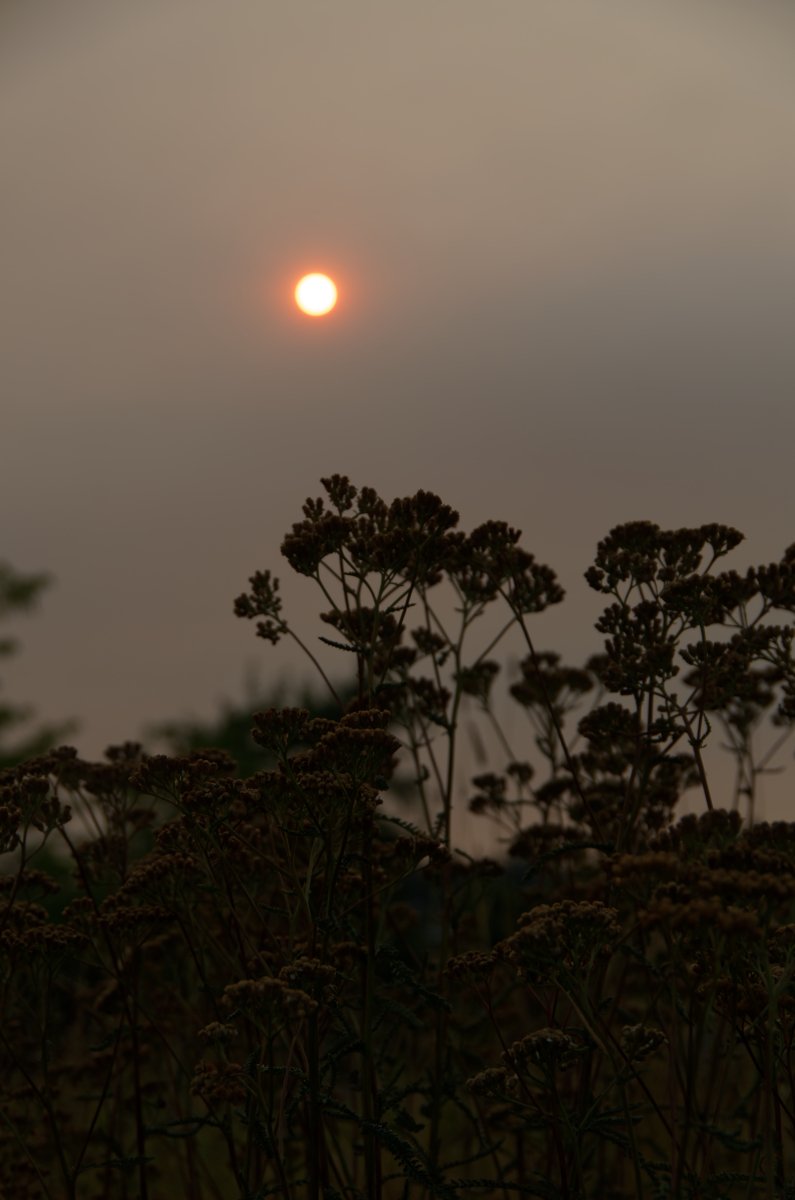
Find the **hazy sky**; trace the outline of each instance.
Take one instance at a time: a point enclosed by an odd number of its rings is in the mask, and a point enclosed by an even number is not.
[[[464,528],[495,517],[522,528],[525,546],[556,569],[570,597],[538,623],[538,642],[580,660],[601,646],[592,624],[602,606],[581,579],[598,541],[615,523],[647,517],[667,527],[723,520],[748,534],[735,565],[772,560],[793,540],[795,217],[795,17],[790,3],[672,0],[168,0],[133,5],[123,0],[0,0],[0,364],[0,556],[21,570],[50,570],[56,578],[37,615],[19,625],[25,650],[4,672],[4,697],[35,703],[44,718],[80,717],[79,748],[92,756],[156,719],[211,714],[220,695],[240,696],[246,662],[276,680],[296,659],[254,638],[252,624],[235,619],[231,604],[255,569],[276,569],[295,623],[311,641],[321,631],[312,585],[291,576],[278,544],[321,476],[339,471],[391,498],[426,487],[460,510]],[[328,269],[342,293],[334,318],[316,322],[296,315],[290,290],[305,269]]]

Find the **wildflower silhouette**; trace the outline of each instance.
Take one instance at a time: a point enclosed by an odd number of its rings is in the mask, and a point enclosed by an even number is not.
[[[321,591],[321,638],[356,684],[345,696],[319,666],[331,709],[270,705],[250,716],[251,737],[264,756],[259,766],[207,745],[161,756],[128,742],[91,764],[63,746],[0,772],[0,842],[6,855],[0,910],[0,1192],[24,1200],[169,1196],[333,1200],[528,1195],[553,1200],[784,1197],[795,1175],[792,1045],[795,1034],[795,824],[755,821],[754,787],[780,754],[795,717],[795,669],[791,655],[795,552],[743,574],[715,568],[741,541],[738,532],[718,524],[667,532],[646,521],[617,526],[599,545],[587,581],[608,600],[597,628],[605,643],[581,668],[534,644],[534,617],[564,597],[553,571],[521,547],[518,530],[493,520],[463,534],[456,513],[430,492],[389,502],[335,474],[283,540],[283,558]],[[477,860],[457,850],[455,798],[464,704],[473,700],[505,755],[472,778],[469,809],[496,824],[508,842],[505,861]],[[233,607],[267,643],[290,638],[317,662],[309,640],[284,615],[277,576],[261,569]],[[498,719],[499,651],[512,638],[522,648],[519,675],[504,691],[529,717],[529,744],[511,748]],[[58,840],[68,852],[78,892],[54,918],[45,906],[57,884],[39,865],[42,848]],[[703,754],[715,722],[728,738],[738,777],[731,796],[716,795]],[[688,787],[701,796],[701,811],[679,816],[675,809]]]

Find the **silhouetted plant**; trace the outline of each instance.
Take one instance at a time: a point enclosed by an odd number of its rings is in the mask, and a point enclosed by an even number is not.
[[[306,687],[296,695],[289,695],[285,683],[269,691],[249,679],[244,697],[239,701],[224,700],[216,717],[204,721],[188,718],[152,723],[146,731],[146,737],[166,744],[170,753],[181,755],[208,748],[223,749],[235,762],[239,776],[244,779],[275,764],[268,751],[257,743],[252,735],[251,715],[254,710],[284,706],[288,698],[290,703],[306,709],[311,715],[333,719],[341,715],[345,705],[357,691],[353,683],[337,684],[336,689],[342,703],[327,695],[321,695]]]
[[[519,532],[497,521],[462,534],[456,514],[429,492],[391,503],[334,475],[284,540],[283,556],[322,590],[328,643],[354,668],[356,692],[346,701],[322,674],[339,710],[332,717],[275,705],[252,716],[252,736],[270,764],[241,779],[235,759],[218,747],[154,756],[132,743],[109,749],[104,763],[86,763],[67,746],[0,773],[0,849],[16,853],[16,869],[1,879],[0,942],[3,1018],[0,1028],[0,1191],[16,1197],[285,1197],[329,1200],[531,1195],[551,1200],[785,1197],[795,1177],[795,824],[754,822],[751,793],[747,815],[716,802],[702,755],[714,718],[730,733],[742,781],[767,768],[749,747],[768,713],[787,731],[795,714],[795,671],[791,651],[795,558],[739,575],[712,569],[741,539],[722,525],[666,532],[645,521],[618,527],[599,545],[588,583],[612,599],[598,624],[606,645],[580,669],[533,644],[532,617],[563,598],[553,572],[519,547]],[[473,778],[470,810],[496,822],[509,842],[506,864],[455,850],[455,783],[464,698],[474,698],[507,760]],[[511,633],[526,653],[509,693],[528,715],[531,744],[511,749],[494,711],[496,648]],[[53,881],[30,864],[30,831],[68,846],[79,891],[56,923],[41,904]],[[315,655],[283,615],[277,578],[260,570],[234,606],[270,642],[288,636]],[[401,763],[413,781],[417,824],[385,804]],[[696,786],[705,811],[676,817],[682,791]],[[92,833],[80,839],[69,830],[72,811]],[[480,617],[502,607],[494,635]],[[152,848],[139,858],[130,849],[146,834]]]

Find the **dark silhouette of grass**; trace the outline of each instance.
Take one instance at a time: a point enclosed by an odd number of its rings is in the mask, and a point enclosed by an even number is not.
[[[283,556],[322,590],[327,640],[353,668],[355,691],[345,699],[322,673],[337,709],[321,717],[299,707],[273,707],[252,715],[253,737],[270,764],[249,774],[219,748],[150,756],[134,743],[110,749],[103,763],[86,763],[64,746],[0,774],[0,850],[15,854],[0,908],[0,1190],[15,1197],[113,1198],[411,1198],[508,1197],[713,1200],[792,1196],[795,1176],[795,987],[795,824],[754,821],[755,784],[791,730],[795,701],[791,614],[795,608],[795,546],[777,563],[740,574],[716,568],[742,536],[722,525],[667,531],[645,521],[618,526],[600,543],[587,581],[605,596],[602,651],[578,669],[534,645],[533,617],[564,597],[553,572],[520,547],[518,531],[493,520],[464,535],[454,512],[429,492],[391,503],[334,475],[284,540]],[[476,861],[456,850],[454,796],[463,700],[476,697],[507,758],[473,779],[470,807],[509,835],[509,862]],[[509,690],[531,719],[533,742],[515,759],[494,716],[495,648],[511,635],[525,646],[520,678]],[[268,641],[290,636],[312,654],[282,612],[277,579],[261,570],[234,607]],[[42,903],[58,885],[37,865],[42,840],[67,846],[78,893],[55,920]],[[733,796],[714,795],[702,751],[717,721],[737,762]],[[412,785],[416,822],[385,804],[398,774]],[[682,792],[696,786],[704,800],[702,813],[676,816]],[[481,617],[499,607],[505,616],[495,636]],[[71,813],[94,832],[78,838]]]

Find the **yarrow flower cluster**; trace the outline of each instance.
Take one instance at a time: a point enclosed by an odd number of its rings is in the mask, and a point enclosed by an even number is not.
[[[0,771],[0,849],[9,857],[0,880],[0,1196],[156,1195],[171,1186],[193,1195],[352,1197],[502,1195],[522,1188],[546,1197],[783,1195],[794,1172],[787,1056],[795,1033],[795,823],[756,820],[757,787],[795,726],[795,664],[791,653],[795,543],[778,562],[741,573],[719,568],[742,536],[728,525],[666,530],[646,520],[617,526],[601,541],[587,582],[605,598],[601,650],[579,668],[534,643],[535,616],[564,598],[555,574],[522,546],[519,529],[491,519],[464,533],[456,511],[427,490],[391,501],[333,474],[282,540],[283,559],[322,592],[316,640],[347,676],[337,684],[285,616],[277,577],[257,570],[233,610],[271,644],[288,637],[310,657],[328,690],[328,701],[281,708],[270,696],[239,721],[225,751],[191,738],[158,755],[125,741],[91,764],[65,746]],[[475,857],[457,848],[460,798],[498,830],[501,858]],[[736,763],[733,791],[714,793],[703,752],[717,726]],[[503,729],[495,699],[508,637],[520,640],[504,686],[527,734]],[[675,817],[683,793],[698,788],[706,811]],[[468,786],[458,760],[470,736],[475,765]]]

